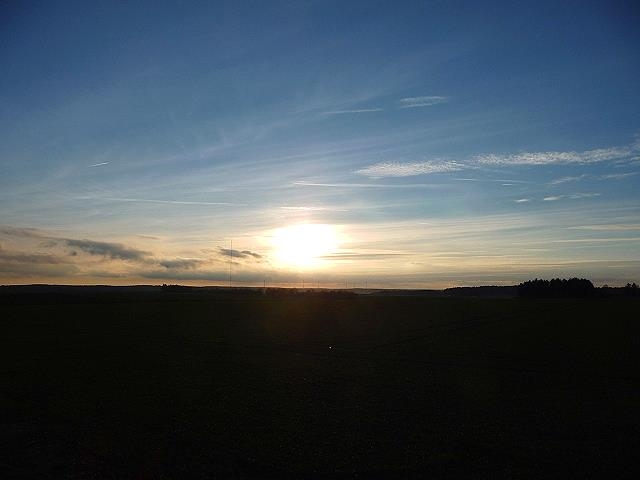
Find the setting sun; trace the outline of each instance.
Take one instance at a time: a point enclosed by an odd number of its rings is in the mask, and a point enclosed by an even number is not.
[[[288,266],[301,268],[316,267],[322,263],[322,257],[333,253],[338,246],[338,236],[334,226],[325,224],[299,224],[289,226],[276,230],[273,235],[273,246],[275,250],[275,257],[280,264]]]

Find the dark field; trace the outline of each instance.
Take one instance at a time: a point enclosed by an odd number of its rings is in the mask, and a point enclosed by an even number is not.
[[[13,478],[323,478],[444,478],[635,477],[639,470],[636,456],[640,442],[640,302],[632,299],[553,300],[287,295],[276,296],[251,293],[154,293],[103,293],[92,295],[0,297],[0,478]]]

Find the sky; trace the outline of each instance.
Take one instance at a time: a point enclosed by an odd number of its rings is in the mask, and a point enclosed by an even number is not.
[[[459,1],[236,1],[224,2],[1,2],[0,18],[0,283],[227,285],[261,285],[438,288],[462,285],[512,284],[533,278],[586,277],[598,284],[620,285],[640,279],[640,7],[633,1],[493,2]]]

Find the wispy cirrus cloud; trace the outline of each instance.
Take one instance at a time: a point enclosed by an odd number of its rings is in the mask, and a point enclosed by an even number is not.
[[[637,143],[628,146],[597,149],[580,152],[571,151],[563,152],[558,151],[540,152],[523,152],[512,154],[489,154],[477,155],[464,160],[429,161],[415,162],[381,162],[356,170],[356,173],[373,178],[396,177],[403,177],[427,174],[452,172],[468,169],[476,169],[489,166],[540,166],[558,164],[583,164],[601,162],[613,160],[627,159],[640,148]],[[570,182],[575,182],[591,178],[600,180],[623,179],[636,175],[640,172],[628,172],[596,176],[587,174],[572,176],[567,176],[552,180],[548,185],[559,185]],[[466,178],[455,178],[461,181],[497,181],[511,183],[530,183],[525,181]]]
[[[636,242],[640,241],[640,237],[607,237],[605,238],[586,238],[570,239],[566,239],[552,240],[551,243],[602,243],[625,242]]]
[[[294,211],[307,212],[320,212],[325,211],[342,212],[346,212],[350,209],[314,206],[280,206],[279,208],[282,210]]]
[[[504,186],[511,186],[517,184],[529,184],[534,182],[525,180],[505,179],[483,178],[462,178],[458,177],[451,180],[460,181],[475,182],[500,183]]]
[[[609,224],[587,225],[582,225],[567,227],[565,228],[572,230],[604,231],[629,231],[640,230],[640,224],[635,224],[622,223],[618,224]]]
[[[563,164],[587,164],[626,158],[633,154],[638,148],[636,144],[630,146],[605,148],[590,150],[581,152],[569,151],[523,152],[512,154],[491,154],[479,155],[474,157],[475,162],[486,165],[540,165]]]
[[[573,176],[567,176],[555,179],[549,182],[549,185],[558,185],[571,182],[576,182],[585,179],[589,177],[589,175],[585,174],[581,174],[583,175]]]
[[[297,186],[316,187],[339,188],[353,189],[353,188],[376,189],[401,189],[424,188],[439,188],[439,185],[435,184],[422,183],[406,184],[391,184],[369,183],[338,183],[316,182],[297,181],[291,184]]]
[[[576,194],[567,195],[567,198],[573,199],[577,199],[590,198],[597,197],[601,195],[600,193],[574,193]]]
[[[582,174],[577,176],[568,176],[555,179],[549,182],[549,185],[558,185],[571,182],[576,182],[589,179],[600,180],[620,180],[628,178],[636,175],[640,172],[627,172],[623,173],[620,173],[597,175]]]
[[[598,193],[592,193],[586,192],[588,193],[574,193],[570,195],[565,195],[567,199],[568,198],[575,200],[582,198],[589,198],[598,197],[601,195]]]
[[[399,108],[403,109],[408,108],[413,108],[426,107],[449,102],[449,97],[445,96],[440,96],[432,95],[430,96],[423,96],[407,97],[399,99]],[[385,109],[378,107],[371,107],[369,108],[361,108],[338,110],[332,110],[323,112],[324,115],[343,115],[382,112]]]
[[[611,174],[601,175],[599,178],[607,180],[611,179],[612,180],[619,180],[631,177],[636,175],[640,172],[629,172],[625,173],[621,173]]]
[[[322,256],[320,258],[328,260],[337,261],[366,260],[374,260],[407,256],[411,256],[411,253],[397,252],[377,252],[373,253],[365,252],[361,253],[357,252],[341,252],[339,253],[335,253]]]
[[[576,194],[560,195],[556,195],[544,197],[542,201],[557,201],[563,199],[576,199],[591,198],[600,196],[600,193],[574,193]]]
[[[444,103],[448,101],[450,97],[442,96],[419,96],[415,97],[406,97],[399,100],[400,108],[412,108],[425,107]]]
[[[428,174],[458,171],[467,168],[464,164],[454,161],[444,161],[440,162],[432,161],[426,161],[422,162],[385,162],[374,164],[356,171],[356,173],[373,178],[396,177],[404,177]]]
[[[243,206],[243,204],[238,204],[226,202],[189,201],[171,200],[135,198],[105,197],[83,197],[80,199],[91,200],[98,200],[122,202],[167,204],[180,205],[198,205],[221,206]]]
[[[531,201],[531,199],[529,198],[522,198],[514,200],[515,203],[527,203]]]

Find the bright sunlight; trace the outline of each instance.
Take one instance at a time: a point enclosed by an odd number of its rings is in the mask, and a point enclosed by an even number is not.
[[[280,264],[287,266],[300,268],[319,267],[322,263],[323,257],[334,252],[338,246],[338,235],[334,226],[326,224],[297,224],[278,229],[274,232],[272,241],[275,252],[275,257]]]

